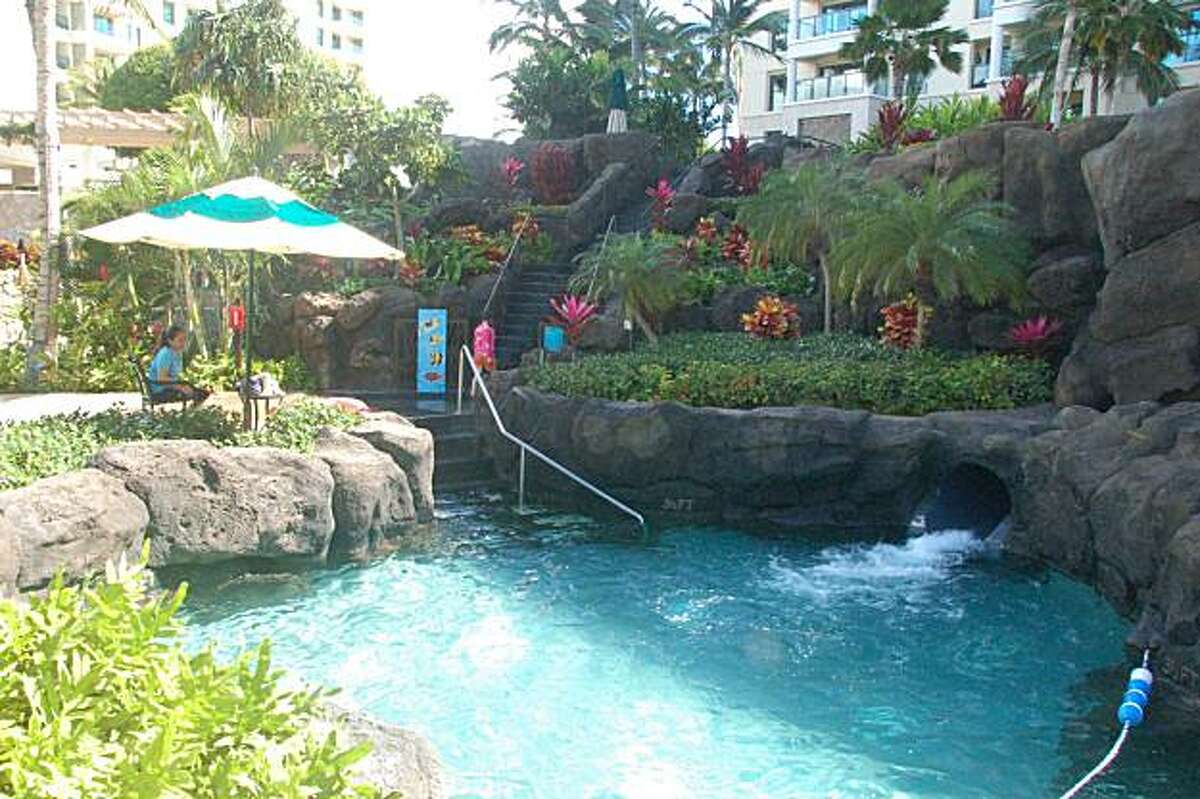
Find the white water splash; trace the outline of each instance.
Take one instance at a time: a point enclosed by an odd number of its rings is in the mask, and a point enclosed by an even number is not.
[[[847,594],[870,593],[894,593],[898,588],[917,589],[940,582],[950,577],[955,569],[971,558],[982,554],[991,547],[970,530],[946,530],[914,536],[901,544],[886,543],[832,547],[821,552],[817,563],[799,568],[778,557],[772,559],[770,582],[780,590],[825,599]]]

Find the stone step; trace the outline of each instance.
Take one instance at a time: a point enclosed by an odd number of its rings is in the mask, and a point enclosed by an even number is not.
[[[481,437],[473,430],[469,432],[457,432],[439,435],[435,437],[435,463],[476,459],[484,456]]]
[[[428,416],[414,419],[413,423],[417,426],[428,430],[434,434],[435,442],[441,436],[471,433],[476,433],[475,416],[469,412],[461,414],[452,414]]]
[[[494,483],[498,480],[492,459],[483,457],[475,457],[464,459],[451,459],[435,462],[434,485],[436,490],[458,489],[464,487]]]

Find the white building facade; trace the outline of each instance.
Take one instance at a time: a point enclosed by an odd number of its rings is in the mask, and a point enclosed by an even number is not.
[[[879,109],[889,98],[890,84],[872,85],[866,80],[861,64],[847,61],[840,54],[841,47],[855,39],[857,20],[876,11],[877,0],[779,0],[773,7],[788,13],[787,31],[774,37],[771,48],[775,56],[743,53],[739,90],[739,123],[742,133],[755,140],[772,133],[807,136],[838,143],[846,142],[868,129],[875,122]],[[1021,33],[1037,6],[1036,0],[952,0],[940,25],[966,31],[969,41],[959,47],[964,63],[959,74],[939,67],[928,77],[919,98],[925,103],[949,96],[998,95],[1020,49]],[[1188,33],[1188,54],[1172,62],[1184,86],[1200,85],[1200,31]],[[1133,87],[1124,87],[1114,96],[1111,109],[1102,107],[1101,112],[1123,113],[1146,105]],[[1086,96],[1076,96],[1072,101],[1086,108]]]

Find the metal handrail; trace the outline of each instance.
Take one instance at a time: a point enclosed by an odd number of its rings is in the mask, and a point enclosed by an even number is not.
[[[501,268],[481,314],[481,318],[487,319],[487,314],[506,275],[527,227],[533,219],[533,214],[529,213],[525,217],[515,237],[508,254]]]
[[[480,388],[495,425],[502,436],[520,448],[519,497],[519,507],[524,510],[526,460],[526,454],[530,453],[547,465],[551,467],[636,520],[642,527],[646,526],[645,518],[638,512],[588,481],[508,431],[500,416],[478,366],[474,361],[468,348],[463,346],[460,353],[459,367],[458,406],[461,414],[462,402],[462,380],[464,363],[469,363],[474,376],[472,385]]]

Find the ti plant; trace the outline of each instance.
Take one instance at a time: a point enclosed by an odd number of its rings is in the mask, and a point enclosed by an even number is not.
[[[551,298],[549,302],[554,314],[548,321],[564,328],[569,341],[573,344],[577,343],[586,325],[591,322],[598,312],[599,306],[578,295],[565,294],[558,298]]]

